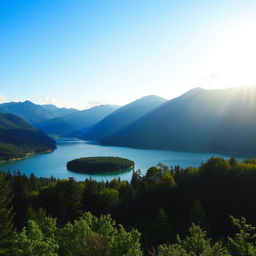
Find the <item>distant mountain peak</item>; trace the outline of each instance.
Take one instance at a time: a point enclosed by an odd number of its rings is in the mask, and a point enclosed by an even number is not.
[[[33,124],[49,119],[62,116],[76,111],[78,110],[72,109],[58,108],[58,107],[51,105],[47,105],[47,106],[36,104],[28,100],[25,101],[21,102],[12,102],[4,103],[0,104],[0,112],[9,113],[11,113],[19,116],[26,120],[28,122]]]
[[[74,134],[80,134],[80,130],[85,130],[94,125],[110,114],[120,106],[105,105],[101,105],[95,106],[91,108],[79,111],[69,114],[63,116],[59,118],[55,118],[41,122],[36,124],[37,127],[43,131],[49,134],[61,136],[77,136]]]
[[[158,98],[162,99],[163,99],[163,98],[159,96],[154,94],[149,94],[151,95],[147,95],[140,98],[157,98],[160,99]]]
[[[192,97],[196,96],[194,95],[200,94],[200,93],[205,91],[206,90],[200,87],[196,87],[194,88],[193,88],[184,93],[176,98],[175,98],[171,100],[182,98],[182,99],[186,99]]]
[[[22,103],[33,104],[34,106],[34,103],[28,100],[23,101],[25,102],[20,102]]]
[[[167,101],[159,96],[153,95],[149,95],[144,97],[143,97],[121,107],[103,119],[95,125],[87,132],[80,137],[87,139],[99,139],[108,136],[113,133],[132,123],[143,116],[155,109]]]
[[[136,100],[136,101],[147,100],[159,100],[163,101],[167,100],[157,95],[146,95],[148,96],[144,96]]]
[[[167,102],[145,116],[139,119],[135,122],[101,139],[102,143],[109,145],[150,148],[172,149],[179,150],[191,150],[223,152],[237,152],[256,153],[256,141],[255,137],[256,121],[255,114],[256,98],[255,87],[242,88],[218,89],[210,89],[195,88],[178,97]]]
[[[183,95],[193,94],[204,91],[204,90],[206,90],[201,87],[196,87],[194,88],[193,88],[184,93]]]

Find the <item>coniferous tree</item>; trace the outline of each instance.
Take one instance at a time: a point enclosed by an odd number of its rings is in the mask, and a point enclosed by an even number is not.
[[[14,176],[13,183],[12,181],[13,197],[13,206],[15,210],[14,222],[14,226],[19,229],[23,228],[25,226],[28,219],[27,217],[29,205],[29,201],[28,197],[29,193],[28,184],[28,178],[24,175],[20,175],[22,174],[18,172],[18,174]]]
[[[151,239],[150,244],[157,245],[163,243],[169,242],[171,239],[172,234],[171,233],[171,226],[166,213],[164,209],[162,208],[160,208],[157,213],[151,225],[150,231],[151,235],[150,234]]]
[[[13,222],[12,224],[13,217],[12,208],[11,204],[12,198],[8,184],[4,177],[4,173],[0,173],[0,255],[8,255],[8,250],[11,244],[13,232]]]
[[[206,230],[210,227],[208,227],[208,223],[206,215],[203,207],[198,198],[194,201],[194,202],[191,209],[190,216],[190,224],[193,223],[199,226],[205,230]]]

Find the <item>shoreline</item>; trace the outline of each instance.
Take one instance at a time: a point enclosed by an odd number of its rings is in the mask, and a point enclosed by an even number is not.
[[[97,176],[97,175],[100,176],[104,175],[108,176],[109,175],[113,175],[122,173],[129,172],[135,169],[135,166],[132,166],[124,169],[113,171],[96,172],[81,172],[68,169],[67,170],[72,173],[75,173],[88,175]]]
[[[51,149],[53,150],[49,150],[40,152],[30,152],[26,153],[23,157],[13,158],[6,160],[0,160],[0,163],[12,162],[17,161],[23,160],[34,156],[37,155],[41,154],[45,154],[54,152],[55,149]]]
[[[105,143],[95,140],[89,140],[83,139],[76,137],[67,137],[63,136],[62,138],[61,136],[58,138],[70,139],[75,139],[77,140],[86,142],[87,144],[103,146],[104,147],[117,147],[134,149],[147,150],[157,150],[170,151],[177,152],[198,153],[212,153],[225,155],[231,157],[241,157],[256,158],[256,152],[251,152],[229,151],[225,151],[213,149],[211,150],[209,149],[205,150],[197,148],[192,148],[172,147],[168,147],[140,146],[120,145],[113,143]]]

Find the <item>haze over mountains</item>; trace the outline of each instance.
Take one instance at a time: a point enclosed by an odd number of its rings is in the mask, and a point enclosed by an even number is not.
[[[223,90],[206,90],[199,88],[194,89],[174,99],[168,101],[159,107],[123,129],[108,137],[100,139],[101,143],[109,145],[119,145],[132,147],[151,148],[186,150],[211,151],[256,153],[256,138],[255,134],[256,128],[256,117],[255,113],[256,107],[256,87],[247,87],[245,88],[234,88]]]
[[[200,88],[193,89],[184,94],[179,97],[166,101],[165,99],[152,95],[141,98],[122,107],[109,105],[97,106],[86,110],[80,111],[72,109],[60,109],[51,105],[40,106],[27,101],[20,103],[6,103],[0,105],[0,110],[11,111],[21,115],[32,123],[36,120],[48,119],[34,124],[35,126],[48,134],[62,136],[71,136],[94,141],[107,145],[113,145],[144,148],[154,148],[193,151],[214,151],[234,153],[236,152],[245,153],[256,153],[256,138],[255,134],[256,126],[256,117],[255,113],[256,105],[256,87],[241,87],[235,88],[215,90],[207,90]],[[50,118],[54,115],[62,115],[55,118]]]
[[[29,101],[26,101],[22,102],[13,102],[0,104],[0,112],[5,113],[9,113],[14,114],[19,116],[28,122],[32,124],[53,118],[57,117],[76,112],[77,110],[75,109],[59,108],[53,105],[48,104],[44,105],[41,105],[35,104]]]
[[[29,153],[38,153],[55,150],[56,144],[54,140],[42,132],[38,130],[22,119],[16,115],[4,113],[0,113],[0,160],[9,160],[15,158],[20,158],[25,156]]]
[[[101,105],[97,106],[81,111],[77,111],[73,113],[56,118],[47,120],[36,124],[36,127],[45,132],[52,135],[64,136],[78,136],[83,133],[87,131],[94,125],[110,114],[114,111],[119,108],[119,106],[111,105]]]
[[[99,140],[109,136],[129,125],[133,122],[142,117],[165,102],[166,100],[160,97],[154,95],[150,95],[139,99],[120,108],[111,114],[106,117],[94,126],[86,133],[80,137],[84,139],[95,140]]]

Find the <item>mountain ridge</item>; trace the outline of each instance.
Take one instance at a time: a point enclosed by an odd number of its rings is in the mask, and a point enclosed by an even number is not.
[[[57,117],[70,113],[76,112],[78,110],[74,109],[59,108],[57,107],[49,104],[43,105],[36,104],[28,100],[21,102],[9,102],[0,104],[0,112],[5,113],[9,113],[14,114],[20,117],[28,122],[32,124],[34,124],[38,122],[56,117]]]
[[[158,96],[154,95],[150,95],[141,98],[121,107],[112,113],[96,124],[86,133],[79,137],[83,138],[81,139],[97,140],[101,138],[109,135],[121,129],[129,124],[133,122],[137,119],[156,108],[165,102],[166,100]]]
[[[52,151],[56,149],[56,142],[51,138],[42,132],[38,130],[24,120],[19,117],[12,114],[6,113],[0,113],[0,161],[4,161],[18,158],[22,158],[29,154],[47,152]]]
[[[253,132],[256,127],[256,118],[254,112],[256,104],[256,87],[248,88],[232,88],[221,90],[216,89],[212,90],[200,89],[190,91],[180,96],[166,102],[151,112],[109,137],[101,138],[99,142],[106,145],[152,148],[198,151],[235,152],[256,152],[256,140]]]
[[[86,110],[78,111],[74,113],[68,114],[64,116],[48,120],[35,124],[36,127],[45,132],[49,134],[60,136],[75,136],[81,133],[81,130],[87,130],[95,124],[114,111],[120,107],[116,105],[99,105]]]

